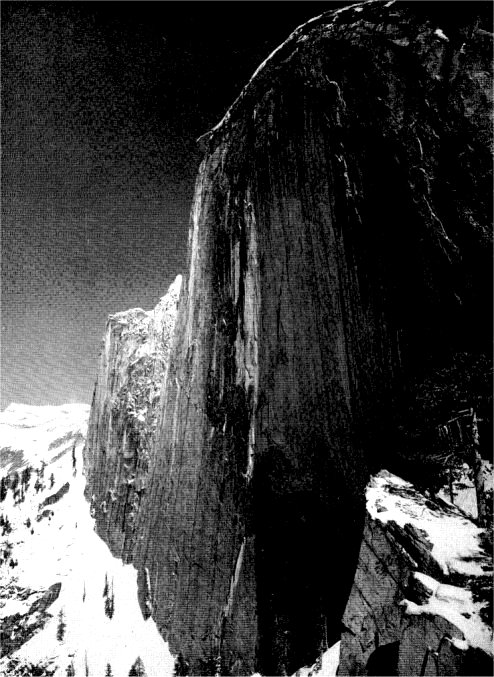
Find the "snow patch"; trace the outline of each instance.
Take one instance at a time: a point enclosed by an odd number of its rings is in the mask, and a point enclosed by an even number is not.
[[[465,650],[470,646],[480,648],[492,656],[492,631],[481,619],[479,612],[486,603],[474,602],[471,592],[467,589],[440,583],[431,577],[420,573],[415,572],[413,576],[421,582],[433,594],[424,603],[420,605],[405,599],[401,603],[407,615],[420,615],[427,614],[443,617],[459,629],[464,636],[463,638],[453,638],[453,643],[459,648]]]
[[[431,554],[446,574],[454,572],[467,576],[476,576],[485,575],[484,567],[486,558],[479,539],[483,531],[458,511],[447,512],[440,507],[424,500],[423,496],[417,492],[411,484],[386,471],[383,471],[371,479],[367,489],[367,510],[372,518],[384,524],[393,520],[401,527],[410,524],[426,533],[426,537],[432,546]]]

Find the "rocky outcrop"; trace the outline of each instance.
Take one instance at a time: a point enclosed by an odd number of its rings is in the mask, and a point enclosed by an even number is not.
[[[356,576],[344,615],[338,675],[491,675],[493,666],[492,619],[492,554],[486,543],[486,534],[458,509],[439,499],[434,501],[428,499],[410,484],[383,470],[372,479],[367,490],[367,517]]]
[[[177,658],[177,674],[291,674],[340,638],[341,620],[352,586],[365,518],[365,488],[371,468],[380,468],[406,430],[406,386],[459,351],[484,351],[489,334],[491,170],[490,19],[486,4],[462,3],[458,11],[445,13],[434,3],[391,2],[364,3],[325,14],[301,27],[262,64],[220,124],[202,139],[206,154],[197,180],[189,238],[189,262],[154,440],[149,448],[145,493],[136,489],[143,475],[139,408],[130,417],[120,401],[110,406],[128,375],[136,338],[119,354],[118,344],[127,339],[118,319],[111,319],[88,436],[90,480],[100,533],[138,567],[143,613],[152,615]],[[331,554],[325,561],[317,553],[322,534],[331,534]],[[124,330],[139,334],[144,315],[140,310]],[[431,562],[429,576],[440,575]]]
[[[136,520],[147,480],[150,464],[151,444],[155,433],[159,411],[160,392],[165,379],[181,284],[179,275],[154,310],[147,312],[139,308],[111,315],[108,320],[93,399],[84,456],[87,479],[86,496],[91,502],[98,532],[106,541],[115,555],[125,558],[131,550],[134,537]]]

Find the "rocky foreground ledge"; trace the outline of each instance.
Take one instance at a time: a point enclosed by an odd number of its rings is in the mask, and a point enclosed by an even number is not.
[[[356,575],[343,619],[344,629],[341,640],[339,675],[492,675],[492,558],[484,530],[480,528],[459,509],[441,500],[430,500],[404,480],[384,470],[370,480],[367,490],[367,517]]]

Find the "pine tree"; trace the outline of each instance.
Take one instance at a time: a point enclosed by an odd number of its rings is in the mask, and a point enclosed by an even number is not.
[[[18,486],[19,482],[19,477],[18,473],[15,473],[12,480],[11,484],[11,488],[13,492],[15,492]]]
[[[142,659],[138,657],[135,662],[132,666],[129,672],[129,677],[147,677]]]
[[[63,609],[60,609],[59,614],[59,619],[57,629],[57,640],[61,642],[62,642],[65,634],[66,624],[64,620],[64,616]]]
[[[106,591],[105,604],[105,613],[110,620],[114,614],[114,598],[113,583],[113,579],[112,581],[111,587],[106,583],[105,587]]]
[[[28,485],[30,481],[32,470],[31,466],[27,466],[23,471],[22,476],[22,484],[27,488]]]
[[[105,677],[113,677],[113,675],[110,663],[107,663],[105,675]]]
[[[2,477],[0,481],[0,502],[2,502],[5,500],[7,493],[7,485],[5,477]]]
[[[1,520],[0,525],[2,528],[2,536],[6,534],[8,534],[12,532],[12,526],[7,516],[4,519],[3,515]]]

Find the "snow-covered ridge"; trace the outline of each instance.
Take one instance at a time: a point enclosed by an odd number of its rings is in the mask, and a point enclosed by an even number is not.
[[[4,411],[0,412],[0,425],[7,425],[17,427],[34,427],[52,422],[56,422],[57,425],[63,425],[65,420],[73,420],[79,417],[82,421],[87,416],[89,409],[89,405],[82,403],[74,403],[59,405],[50,405],[38,406],[16,403],[11,403]]]
[[[43,461],[47,463],[64,450],[69,450],[75,441],[79,441],[86,433],[89,414],[89,405],[80,403],[68,404],[57,406],[35,406],[15,403],[11,403],[0,415],[0,469],[4,474],[15,470],[19,470],[29,465],[35,466]]]

